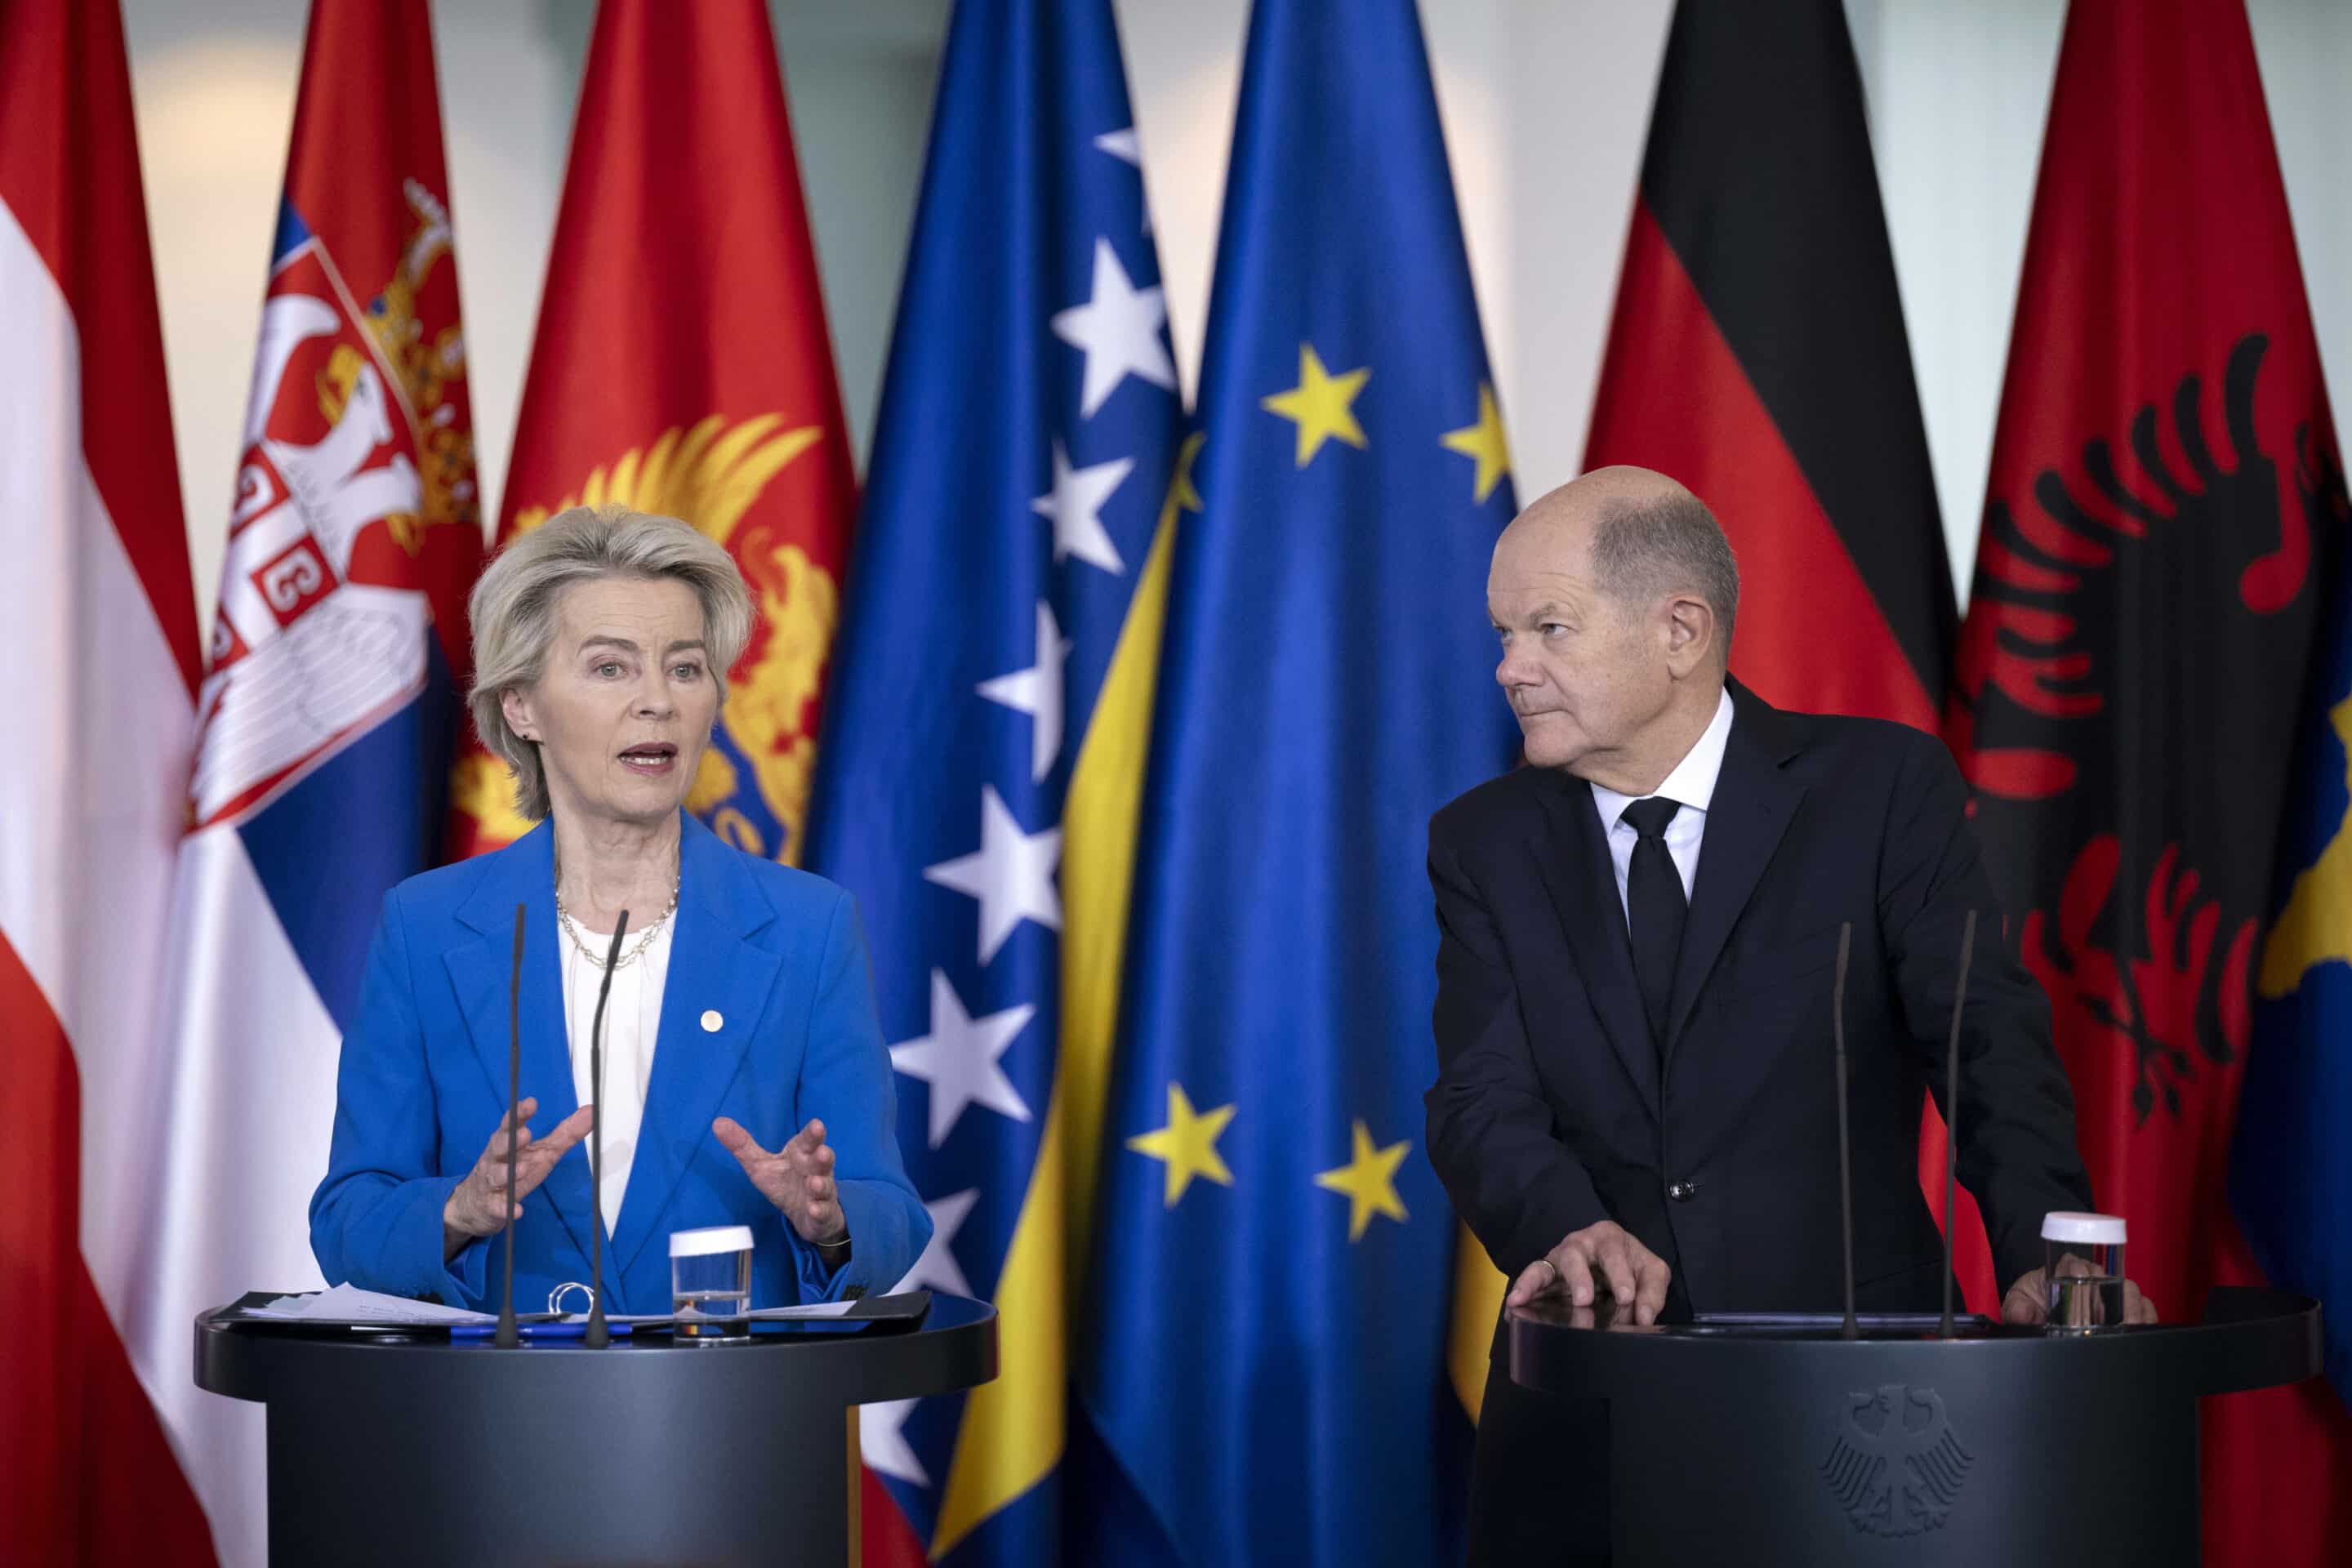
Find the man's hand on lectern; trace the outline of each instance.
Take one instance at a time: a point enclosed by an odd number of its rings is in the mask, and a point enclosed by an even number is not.
[[[2036,1268],[2012,1283],[2003,1300],[2000,1316],[2004,1323],[2021,1326],[2041,1325],[2047,1320],[2049,1284],[2046,1268]],[[2124,1283],[2124,1321],[2127,1324],[2152,1324],[2159,1321],[2157,1309],[2135,1283],[2127,1279]],[[2063,1255],[2059,1265],[2062,1275],[2071,1277],[2087,1276],[2091,1271],[2087,1264],[2070,1254]]]
[[[1668,1265],[1614,1221],[1603,1221],[1568,1235],[1555,1248],[1522,1271],[1507,1295],[1506,1304],[1516,1308],[1544,1298],[1561,1298],[1579,1308],[1593,1305],[1598,1289],[1605,1288],[1634,1323],[1653,1324],[1664,1304],[1671,1272]]]
[[[847,1234],[834,1174],[835,1152],[825,1144],[825,1129],[821,1120],[812,1120],[778,1151],[771,1153],[732,1118],[719,1117],[712,1124],[716,1137],[737,1159],[756,1188],[782,1212],[802,1239],[816,1246],[835,1243]]]
[[[474,1166],[444,1204],[445,1253],[451,1259],[473,1239],[495,1234],[520,1214],[520,1200],[537,1188],[560,1159],[586,1136],[593,1121],[594,1108],[583,1106],[542,1138],[535,1139],[525,1123],[537,1108],[536,1098],[524,1098],[515,1109],[514,1121],[502,1121]],[[521,1126],[515,1156],[514,1184],[516,1206],[509,1214],[507,1208],[508,1139],[511,1128]]]

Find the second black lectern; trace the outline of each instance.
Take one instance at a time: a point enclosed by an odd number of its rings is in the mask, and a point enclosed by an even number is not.
[[[1508,1343],[1514,1381],[1559,1395],[1608,1401],[1612,1452],[1613,1561],[1617,1568],[1714,1568],[1719,1564],[1902,1564],[1904,1568],[1982,1568],[1987,1563],[2130,1563],[2135,1568],[2193,1568],[2200,1555],[2198,1399],[2299,1381],[2321,1371],[2320,1307],[2309,1299],[2267,1289],[2215,1289],[2200,1321],[2062,1336],[1965,1320],[1958,1336],[1939,1339],[1936,1316],[1864,1318],[1862,1338],[1843,1340],[1841,1318],[1706,1318],[1684,1326],[1616,1325],[1606,1296],[1597,1310],[1545,1302],[1510,1313]]]

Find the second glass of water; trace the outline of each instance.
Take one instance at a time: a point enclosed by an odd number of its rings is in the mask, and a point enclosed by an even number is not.
[[[2121,1216],[2063,1211],[2047,1214],[2042,1229],[2045,1246],[2046,1330],[2054,1333],[2084,1333],[2119,1326],[2125,1322],[2125,1221]]]
[[[683,1340],[748,1336],[753,1237],[749,1226],[731,1226],[674,1232],[670,1237],[673,1279],[674,1333]]]

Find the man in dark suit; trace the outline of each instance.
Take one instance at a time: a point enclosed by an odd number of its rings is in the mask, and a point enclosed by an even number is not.
[[[1520,721],[1528,765],[1470,791],[1432,818],[1429,864],[1440,925],[1437,1080],[1427,1095],[1429,1153],[1456,1207],[1511,1283],[1507,1307],[1554,1295],[1584,1306],[1605,1289],[1641,1323],[1697,1311],[1837,1309],[1843,1302],[1830,988],[1842,921],[1853,924],[1846,998],[1857,1306],[1868,1310],[1940,1308],[1942,1243],[1916,1179],[1921,1092],[1938,1093],[1966,912],[1980,916],[1962,1027],[1958,1173],[1984,1210],[2009,1319],[2034,1322],[2042,1312],[2040,1226],[2045,1212],[2093,1207],[2042,992],[1999,940],[1998,908],[1965,816],[1965,784],[1938,740],[1892,722],[1778,711],[1727,676],[1738,575],[1723,532],[1697,497],[1649,470],[1609,468],[1554,490],[1512,522],[1493,555],[1487,605],[1502,643],[1497,677]],[[1608,1550],[1606,1408],[1549,1400],[1510,1382],[1498,1329],[1482,1413],[1473,1486],[1472,1563],[1547,1563]],[[2131,1291],[2136,1321],[2154,1312]]]

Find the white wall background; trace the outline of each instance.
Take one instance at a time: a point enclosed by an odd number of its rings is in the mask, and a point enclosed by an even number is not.
[[[1574,474],[1582,446],[1672,0],[1421,0],[1484,320],[1525,499]],[[1848,0],[1957,582],[1965,593],[2063,10],[2063,0]],[[125,0],[132,69],[198,606],[208,626],[298,70],[307,0]],[[436,0],[433,5],[483,491],[497,501],[529,353],[591,17],[593,0]],[[866,451],[915,200],[949,0],[772,0],[854,440]],[[1202,340],[1248,0],[1116,0],[1182,375],[1191,386]],[[2250,10],[2328,378],[2339,396],[2352,395],[2352,7],[2328,0],[2250,0]]]

